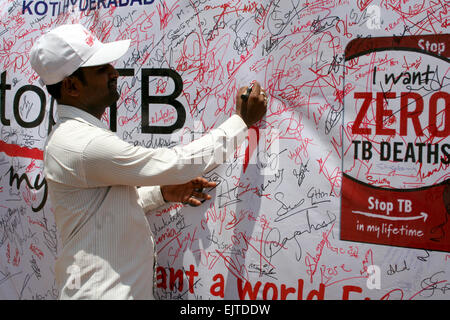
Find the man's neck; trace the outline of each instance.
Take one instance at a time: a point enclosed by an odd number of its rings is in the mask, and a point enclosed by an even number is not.
[[[70,101],[62,99],[58,101],[56,101],[60,104],[68,105],[79,109],[84,111],[90,114],[100,120],[102,116],[106,109],[106,107],[94,109],[93,108],[89,108],[82,106],[78,103],[75,101]]]

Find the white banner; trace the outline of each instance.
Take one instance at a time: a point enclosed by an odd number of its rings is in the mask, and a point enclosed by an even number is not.
[[[122,98],[103,115],[102,120],[125,141],[150,148],[171,147],[189,142],[222,123],[234,113],[237,89],[257,79],[269,95],[268,111],[260,126],[250,129],[248,140],[222,165],[205,176],[219,185],[210,192],[212,199],[195,208],[174,202],[146,214],[156,242],[158,259],[155,294],[158,299],[448,299],[450,291],[450,252],[430,250],[425,243],[409,248],[392,243],[376,244],[370,241],[341,241],[341,201],[344,157],[353,140],[344,124],[344,98],[355,98],[355,84],[343,80],[350,75],[366,91],[371,92],[373,66],[377,66],[379,79],[384,81],[386,63],[379,52],[376,60],[346,60],[345,49],[351,40],[393,36],[402,37],[448,33],[450,1],[390,0],[261,1],[167,0],[58,0],[50,1],[0,1],[0,299],[57,299],[58,291],[54,278],[54,263],[61,246],[52,211],[52,206],[43,174],[43,145],[57,118],[55,102],[40,84],[29,63],[29,52],[36,39],[47,30],[66,23],[81,23],[104,42],[131,38],[131,47],[125,56],[113,64],[120,73],[118,84]],[[408,170],[408,181],[448,181],[450,172],[445,159],[424,174],[417,165]],[[391,72],[398,76],[403,70],[426,70],[427,62],[423,56],[397,51],[398,64]],[[438,91],[448,93],[448,61],[437,63],[441,85]],[[360,173],[364,181],[372,179],[374,186],[383,186],[382,174],[389,173],[380,168],[378,177],[365,167]],[[448,103],[441,106],[436,130],[441,132],[449,118]],[[423,50],[439,55],[439,44],[422,42]],[[439,225],[444,232],[450,232],[447,211]],[[389,179],[396,186],[403,177],[399,174]],[[356,175],[355,167],[344,167]]]

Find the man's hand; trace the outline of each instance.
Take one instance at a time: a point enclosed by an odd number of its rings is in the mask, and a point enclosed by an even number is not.
[[[198,177],[184,184],[160,186],[161,192],[165,201],[168,202],[180,202],[184,204],[189,204],[193,206],[197,206],[201,205],[202,201],[211,199],[211,196],[207,194],[202,192],[204,188],[209,188],[217,186],[215,182],[210,182],[202,177]]]
[[[265,91],[261,89],[260,83],[255,82],[252,88],[252,90],[247,100],[242,100],[241,95],[247,91],[247,87],[243,87],[239,89],[236,99],[236,112],[244,121],[247,125],[247,127],[251,127],[255,123],[259,121],[265,114],[267,109],[267,97]]]

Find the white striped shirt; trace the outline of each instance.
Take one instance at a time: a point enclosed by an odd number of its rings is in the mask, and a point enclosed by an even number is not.
[[[48,184],[50,199],[54,210],[55,220],[62,244],[55,266],[56,279],[59,286],[61,299],[153,299],[153,279],[154,247],[151,231],[144,213],[165,203],[158,186],[185,183],[217,166],[242,143],[246,136],[247,127],[239,116],[234,115],[220,126],[202,137],[182,147],[149,149],[133,145],[122,140],[95,117],[77,108],[65,105],[58,105],[58,121],[48,138],[44,153],[44,173]]]

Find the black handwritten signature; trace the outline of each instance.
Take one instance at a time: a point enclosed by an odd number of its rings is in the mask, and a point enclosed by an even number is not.
[[[446,294],[450,289],[450,282],[447,280],[442,280],[441,276],[445,274],[445,271],[440,271],[435,273],[431,276],[422,280],[421,284],[422,290],[421,295],[427,295],[427,297],[430,297],[434,295],[436,291],[443,293],[441,294]]]
[[[305,229],[296,230],[291,236],[281,239],[281,234],[280,230],[276,227],[272,228],[267,235],[264,242],[263,253],[266,257],[270,259],[283,249],[286,249],[286,245],[291,241],[294,240],[297,246],[295,254],[296,261],[300,261],[302,256],[302,248],[298,238],[302,235],[306,233],[310,234],[314,231],[316,231],[326,227],[332,224],[336,221],[336,217],[332,212],[327,212],[327,218],[318,223],[311,223],[309,210],[306,210],[306,214],[307,226]]]
[[[293,174],[296,178],[297,176],[297,183],[299,187],[301,186],[305,177],[306,172],[310,172],[309,171],[307,168],[309,161],[309,159],[306,163],[306,164],[301,163],[299,168],[298,171],[295,169],[293,169]]]

